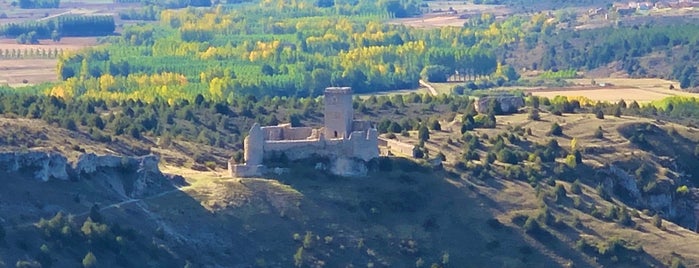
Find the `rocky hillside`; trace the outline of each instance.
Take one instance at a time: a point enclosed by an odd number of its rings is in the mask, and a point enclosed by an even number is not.
[[[231,179],[220,173],[162,166],[165,170],[185,177],[162,175],[156,156],[130,157],[77,154],[69,160],[61,154],[31,149],[20,149],[0,154],[0,179],[6,187],[0,187],[0,267],[73,267],[85,264],[100,267],[173,267],[189,265],[195,267],[330,267],[363,266],[397,267],[428,266],[454,267],[475,266],[528,267],[534,264],[549,267],[603,267],[692,266],[699,263],[699,236],[689,229],[696,223],[692,210],[695,200],[693,151],[698,137],[695,128],[626,116],[600,119],[584,114],[557,116],[542,112],[540,120],[531,120],[524,114],[497,117],[497,128],[472,130],[464,137],[457,128],[461,123],[442,121],[442,130],[432,130],[425,146],[433,157],[439,151],[446,157],[444,168],[434,168],[421,161],[386,157],[370,164],[367,177],[345,179],[315,168],[322,159],[275,163],[277,173],[258,179]],[[554,122],[562,126],[562,134],[554,137],[547,133]],[[416,132],[395,138],[415,143]],[[581,161],[569,160],[580,150]],[[504,149],[510,150],[515,161],[508,159]],[[555,160],[546,158],[550,151]],[[600,137],[596,125],[602,128]]]

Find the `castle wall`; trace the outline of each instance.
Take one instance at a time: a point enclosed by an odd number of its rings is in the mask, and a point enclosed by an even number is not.
[[[259,176],[262,172],[265,166],[259,165],[237,164],[235,164],[229,161],[228,165],[228,169],[230,176],[235,178],[238,177],[250,177]]]
[[[279,126],[270,126],[268,127],[263,127],[262,130],[264,134],[264,140],[283,140],[282,131],[283,128]]]
[[[378,157],[379,153],[378,146],[378,133],[375,129],[370,129],[366,131],[358,131],[352,132],[350,136],[348,141],[352,147],[352,156],[359,158],[365,161],[368,161],[374,158]]]
[[[372,122],[366,121],[356,120],[352,122],[352,131],[364,131],[368,130],[372,128],[371,123]]]
[[[269,126],[261,128],[264,133],[265,140],[275,141],[276,140],[304,140],[311,136],[313,129],[309,127],[291,127],[291,124],[282,124],[275,126]]]
[[[301,140],[306,139],[310,137],[313,129],[309,127],[292,127],[294,128],[290,128],[284,129],[283,134],[283,138],[286,140]]]
[[[289,160],[295,160],[309,157],[313,155],[332,157],[342,156],[359,158],[363,160],[368,161],[378,156],[378,147],[377,134],[375,130],[357,131],[352,133],[348,139],[333,139],[275,141],[265,141],[264,146],[264,158],[267,159],[273,158],[283,152]]]
[[[413,155],[413,151],[414,145],[406,143],[401,142],[396,140],[383,138],[379,138],[379,144],[386,147],[388,151],[395,155],[400,155],[412,157]]]

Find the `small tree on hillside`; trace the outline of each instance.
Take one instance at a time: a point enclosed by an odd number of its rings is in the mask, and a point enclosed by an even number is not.
[[[602,139],[604,135],[603,131],[601,127],[602,126],[598,126],[598,127],[594,134],[594,137],[598,139]]]
[[[619,105],[618,104],[615,108],[614,112],[614,116],[617,117],[621,117],[622,113],[621,106]]]
[[[438,120],[436,119],[434,119],[434,120],[430,122],[430,128],[433,130],[437,131],[441,131],[441,126]]]
[[[540,119],[540,115],[538,109],[533,108],[533,109],[530,110],[528,117],[531,120],[535,121],[539,121]]]
[[[82,261],[83,267],[88,268],[98,267],[97,266],[97,259],[95,256],[92,252],[88,252]]]
[[[424,142],[425,141],[429,140],[430,137],[428,128],[426,126],[422,125],[418,131],[418,136],[419,140]]]
[[[97,204],[95,204],[91,207],[90,211],[89,216],[93,222],[99,223],[102,222],[103,219],[99,208]]]
[[[655,227],[660,228],[662,227],[662,219],[659,214],[655,214],[652,219],[652,222]]]
[[[596,118],[600,119],[604,119],[604,111],[603,113],[602,109],[597,109],[597,111],[595,113]]]
[[[556,123],[553,123],[551,127],[550,134],[555,136],[559,136],[563,135],[563,131],[561,127],[561,126]]]

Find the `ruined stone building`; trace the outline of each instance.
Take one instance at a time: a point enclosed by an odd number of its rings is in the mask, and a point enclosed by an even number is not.
[[[475,103],[475,108],[478,113],[483,114],[488,113],[489,104],[493,101],[498,105],[502,113],[506,114],[515,113],[517,112],[517,110],[525,105],[524,100],[522,97],[510,95],[500,95],[496,96],[488,96],[480,97]]]
[[[324,96],[325,107],[324,112],[324,126],[317,129],[306,127],[292,127],[290,123],[262,127],[256,123],[251,127],[248,135],[244,140],[244,164],[236,164],[229,161],[228,167],[232,177],[249,177],[261,175],[265,169],[264,162],[282,156],[289,160],[295,160],[318,156],[328,158],[330,162],[329,170],[335,174],[347,176],[366,174],[365,162],[375,158],[379,155],[377,130],[367,121],[353,120],[354,113],[351,87],[331,87],[325,89]]]

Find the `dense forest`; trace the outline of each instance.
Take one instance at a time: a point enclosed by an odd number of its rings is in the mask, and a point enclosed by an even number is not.
[[[212,100],[230,100],[235,96],[316,96],[328,85],[345,85],[353,87],[358,93],[397,89],[414,88],[421,76],[432,81],[442,81],[457,71],[471,78],[509,78],[506,74],[511,67],[500,64],[492,48],[517,40],[532,23],[522,18],[501,24],[490,20],[490,24],[475,28],[449,28],[424,30],[383,23],[384,19],[417,13],[420,5],[415,2],[382,1],[378,2],[369,1],[324,3],[312,1],[298,1],[294,6],[269,0],[261,3],[200,9],[165,10],[161,12],[158,23],[127,27],[120,36],[109,38],[110,46],[64,55],[60,58],[58,68],[59,78],[64,82],[50,89],[50,94],[65,97],[87,96],[93,98],[152,100],[156,97],[164,99],[193,98],[199,93]],[[153,16],[145,14],[142,18],[147,19]],[[133,17],[142,17],[134,12]]]
[[[699,48],[698,29],[692,24],[685,23],[672,25],[658,24],[646,24],[639,26],[628,26],[617,28],[603,28],[580,31],[563,30],[555,33],[547,33],[543,32],[525,39],[524,47],[534,48],[538,45],[543,46],[544,53],[539,62],[534,62],[533,66],[525,66],[532,69],[551,70],[568,69],[589,70],[604,66],[613,62],[619,62],[623,70],[630,75],[639,77],[662,76],[680,81],[680,87],[684,89],[699,86],[699,78],[696,71],[697,67],[696,61]],[[666,74],[647,65],[642,64],[643,58],[654,53],[661,55],[669,60],[672,71]]]

